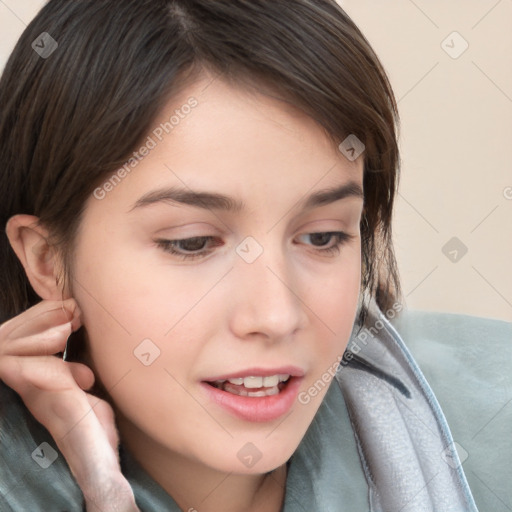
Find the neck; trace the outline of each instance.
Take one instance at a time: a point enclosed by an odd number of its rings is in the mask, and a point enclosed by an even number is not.
[[[123,444],[130,452],[141,466],[175,501],[182,510],[188,512],[256,512],[279,512],[283,505],[286,483],[286,464],[266,474],[238,474],[219,471],[169,450],[146,436],[128,421],[118,415],[118,426]]]

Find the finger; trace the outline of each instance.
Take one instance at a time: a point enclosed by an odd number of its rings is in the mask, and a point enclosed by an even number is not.
[[[93,371],[83,363],[65,362],[52,356],[40,356],[26,357],[4,356],[0,361],[0,378],[21,396],[34,394],[38,392],[49,392],[53,393],[80,389],[85,390],[90,389],[96,380]]]
[[[2,352],[5,355],[22,356],[53,355],[64,351],[68,339],[72,331],[71,323],[68,323],[52,327],[42,332],[30,336],[13,339],[9,338],[3,341]]]
[[[95,377],[93,372],[90,368],[85,365],[81,363],[77,363],[71,362],[72,363],[67,363],[75,381],[82,390],[86,390],[90,389],[93,385],[95,381]]]
[[[67,363],[52,356],[42,357],[20,357],[6,356],[0,360],[1,365],[8,364],[10,370],[2,372],[2,378],[6,384],[18,393],[33,416],[51,432],[59,436],[63,436],[92,412],[84,391],[80,388],[80,384],[86,386],[95,379],[91,370],[80,363]]]
[[[17,316],[0,325],[0,339],[11,338],[18,338],[32,335],[58,325],[71,321],[75,331],[80,326],[80,310],[75,300],[71,298],[63,301],[54,301],[44,300]]]
[[[19,315],[11,319],[0,326],[0,339],[14,339],[33,335],[46,330],[52,327],[65,323],[74,318],[78,311],[74,308],[72,313],[66,309],[66,305],[61,302],[53,301],[41,301],[41,302]]]
[[[0,358],[0,377],[6,384],[17,392],[21,396],[43,392],[49,392],[79,390],[68,363],[53,356],[34,356],[20,357],[9,355],[5,355]]]
[[[72,322],[73,330],[77,330],[81,323],[80,319],[81,313],[76,301],[72,298],[61,301],[42,301],[45,302],[51,302],[44,308],[35,314],[31,314],[28,318],[18,324],[9,334],[10,337],[20,337],[38,333],[49,328],[68,322]],[[33,308],[36,308],[40,303]]]

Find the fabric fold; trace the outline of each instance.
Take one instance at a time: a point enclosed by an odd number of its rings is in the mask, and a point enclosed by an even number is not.
[[[343,393],[369,489],[370,512],[478,512],[459,460],[452,437],[443,413],[429,385],[399,335],[372,298],[369,305],[369,313],[362,329],[356,324],[344,358],[349,362],[340,366],[335,378]],[[352,351],[357,354],[352,360]]]

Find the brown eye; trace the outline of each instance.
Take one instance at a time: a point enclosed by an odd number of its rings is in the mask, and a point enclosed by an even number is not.
[[[155,240],[155,243],[166,252],[177,256],[183,259],[192,259],[206,256],[212,250],[205,250],[206,242],[218,240],[214,237],[210,236],[203,236],[199,237],[193,237],[184,239],[170,240],[161,239]],[[223,245],[221,243],[216,242],[213,246]]]
[[[341,246],[355,237],[344,232],[317,232],[315,233],[308,233],[300,236],[310,237],[313,247],[320,247],[316,251],[327,255],[339,253]],[[322,247],[327,245],[330,240],[334,240],[334,244],[327,247]]]

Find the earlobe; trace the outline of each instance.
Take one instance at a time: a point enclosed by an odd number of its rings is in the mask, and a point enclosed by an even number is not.
[[[13,249],[23,266],[30,283],[37,294],[43,299],[62,300],[62,291],[59,285],[58,276],[59,264],[58,255],[53,247],[48,243],[49,235],[47,230],[38,224],[39,218],[31,215],[20,214],[10,218],[6,226],[6,233]]]

